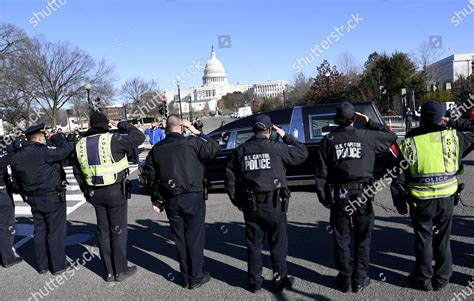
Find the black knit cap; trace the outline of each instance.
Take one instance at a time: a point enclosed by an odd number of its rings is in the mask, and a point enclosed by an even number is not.
[[[431,101],[429,101],[422,106],[420,114],[421,114],[420,119],[420,123],[424,125],[437,125],[441,123],[442,118],[445,114],[445,109],[443,105],[439,102]]]
[[[107,117],[104,114],[97,111],[94,111],[90,116],[90,124],[92,128],[100,128],[104,129],[109,130],[109,121]]]
[[[355,110],[353,105],[348,102],[343,102],[338,105],[336,109],[336,114],[335,119],[349,119],[353,118],[355,114]]]

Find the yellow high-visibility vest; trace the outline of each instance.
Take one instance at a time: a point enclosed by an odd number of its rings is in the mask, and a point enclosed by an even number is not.
[[[81,138],[76,145],[76,154],[87,185],[92,186],[107,186],[117,183],[119,173],[129,168],[127,156],[116,163],[113,157],[111,147],[111,143],[113,135],[112,133],[104,133]]]
[[[459,168],[459,141],[455,129],[446,129],[446,130],[409,137],[402,141],[400,148],[405,159],[409,165],[409,177],[406,181],[409,194],[413,197],[421,200],[448,197],[452,195],[457,191],[458,185],[456,174]]]

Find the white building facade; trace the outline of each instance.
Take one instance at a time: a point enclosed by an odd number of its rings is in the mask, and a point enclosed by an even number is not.
[[[248,85],[242,84],[230,85],[223,64],[217,58],[214,49],[212,49],[210,59],[207,61],[202,79],[203,83],[201,87],[181,91],[181,104],[183,112],[189,112],[189,105],[191,102],[192,111],[196,112],[206,109],[210,112],[217,112],[217,102],[224,96],[229,93],[238,92],[244,93],[248,91],[260,97],[277,97],[283,95],[283,92],[288,89],[289,85],[288,81],[281,80],[277,81],[270,81]],[[166,97],[174,100],[174,104],[178,110],[178,94],[167,94]]]
[[[429,78],[428,89],[430,91],[435,91],[440,89],[445,90],[450,90],[453,83],[461,77],[461,76],[466,77],[470,76],[473,72],[474,64],[474,53],[467,53],[463,54],[455,54],[445,58],[428,66],[427,70]]]

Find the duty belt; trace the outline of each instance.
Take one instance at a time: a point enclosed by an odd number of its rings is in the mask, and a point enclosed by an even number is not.
[[[364,183],[346,183],[342,184],[336,184],[333,186],[337,189],[341,187],[344,187],[345,189],[356,190],[363,190],[366,186],[368,184]]]
[[[57,196],[58,194],[59,193],[55,191],[53,192],[38,192],[27,194],[28,197],[40,197]]]

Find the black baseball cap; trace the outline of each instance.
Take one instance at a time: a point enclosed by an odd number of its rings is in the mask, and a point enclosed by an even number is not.
[[[340,104],[339,104],[336,109],[336,114],[335,118],[336,120],[339,119],[339,120],[344,119],[349,119],[353,118],[355,114],[355,110],[353,105],[348,102],[344,102]]]
[[[258,114],[260,115],[255,116],[253,122],[253,127],[252,127],[254,131],[263,131],[268,129],[272,127],[273,125],[271,119],[268,115],[262,114]]]
[[[420,123],[424,125],[433,125],[440,124],[443,116],[445,115],[445,109],[443,105],[439,102],[431,101],[429,101],[422,106],[420,113]]]

